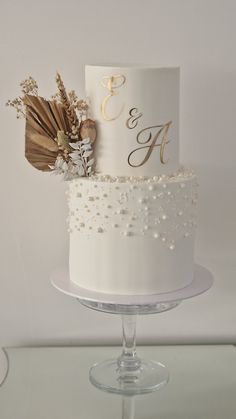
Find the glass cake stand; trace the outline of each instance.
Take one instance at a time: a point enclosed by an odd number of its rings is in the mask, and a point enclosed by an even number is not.
[[[80,287],[73,283],[69,279],[69,272],[65,269],[58,269],[54,271],[51,277],[51,282],[54,287],[65,294],[75,298],[82,304],[91,309],[113,314],[119,314],[122,319],[123,349],[121,355],[116,359],[110,359],[96,364],[91,367],[89,375],[91,383],[98,388],[107,392],[115,393],[129,396],[148,393],[158,390],[168,382],[169,378],[169,374],[167,369],[162,363],[155,361],[141,359],[137,354],[136,347],[136,327],[137,315],[160,313],[170,310],[176,307],[184,300],[201,294],[209,289],[213,283],[213,276],[207,269],[199,265],[195,265],[193,281],[187,286],[181,289],[171,292],[159,294],[145,295],[114,295],[90,291]]]

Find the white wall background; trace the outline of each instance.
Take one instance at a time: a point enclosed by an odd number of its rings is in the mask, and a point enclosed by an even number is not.
[[[181,160],[196,169],[200,181],[199,226],[196,247],[196,260],[211,269],[215,275],[215,287],[206,294],[183,303],[176,310],[160,315],[141,317],[138,326],[139,342],[236,342],[236,186],[236,51],[235,47],[236,31],[236,2],[232,0],[148,0],[144,1],[128,0],[69,0],[65,1],[49,0],[6,0],[1,2],[0,18],[1,136],[0,189],[1,193],[0,306],[0,344],[7,345],[67,344],[117,342],[120,338],[119,318],[85,309],[75,300],[65,296],[53,289],[49,282],[50,273],[56,265],[67,264],[68,252],[68,238],[65,220],[67,213],[65,197],[65,184],[58,178],[34,170],[24,159],[24,121],[17,121],[14,112],[3,106],[7,99],[17,96],[19,82],[30,74],[37,79],[42,95],[47,96],[55,91],[54,74],[59,69],[68,88],[75,88],[82,96],[84,92],[84,64],[96,62],[136,62],[161,66],[181,66]]]

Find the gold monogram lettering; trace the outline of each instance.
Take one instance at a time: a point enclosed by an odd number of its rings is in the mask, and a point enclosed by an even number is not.
[[[127,128],[132,129],[133,129],[137,126],[138,122],[138,119],[144,115],[140,112],[139,114],[138,108],[135,108],[135,107],[131,109],[130,110],[129,112],[130,118],[127,119],[126,124]]]
[[[140,131],[137,135],[136,139],[138,144],[147,144],[137,148],[130,153],[128,157],[128,162],[130,166],[135,167],[139,167],[143,165],[147,162],[151,155],[155,147],[160,147],[160,160],[162,164],[168,163],[164,158],[164,154],[166,145],[171,141],[168,138],[168,131],[172,122],[173,121],[169,121],[169,122],[163,125],[158,125],[145,128]],[[132,157],[136,154],[141,150],[144,150],[147,149],[147,153],[139,164],[132,163]],[[157,143],[157,141],[159,138],[161,142]],[[158,129],[157,131],[154,129]]]
[[[121,114],[124,108],[123,104],[120,111],[116,116],[112,117],[107,115],[107,111],[106,109],[108,101],[114,96],[119,94],[120,93],[115,90],[120,88],[125,83],[126,79],[124,75],[123,75],[117,74],[119,75],[105,76],[104,76],[101,83],[103,87],[105,87],[110,92],[104,98],[101,104],[101,112],[104,120],[108,121],[112,121],[118,118]]]

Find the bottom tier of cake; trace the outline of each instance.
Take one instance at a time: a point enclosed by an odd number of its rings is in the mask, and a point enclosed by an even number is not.
[[[84,288],[105,293],[132,295],[170,292],[187,286],[193,280],[194,248],[194,241],[196,221],[197,184],[196,177],[191,171],[181,170],[172,176],[161,176],[149,178],[96,176],[85,178],[76,179],[70,182],[68,194],[69,202],[70,258],[69,262],[70,280]]]

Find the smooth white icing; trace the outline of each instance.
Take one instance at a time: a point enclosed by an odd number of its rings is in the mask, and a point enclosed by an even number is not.
[[[168,292],[185,286],[190,283],[193,277],[193,258],[196,215],[197,184],[195,174],[184,170],[174,176],[157,178],[113,178],[98,176],[91,178],[82,178],[71,181],[69,187],[69,203],[70,213],[69,218],[70,240],[70,279],[82,287],[102,292],[122,294],[144,294]]]
[[[96,120],[98,132],[95,148],[96,168],[98,173],[122,176],[151,176],[166,173],[170,173],[178,169],[179,165],[179,68],[171,68],[114,67],[106,66],[92,66],[88,65],[85,70],[86,80],[86,93],[88,97],[91,111],[91,117]],[[148,160],[140,166],[134,168],[127,162],[131,152],[130,163],[136,166],[142,163],[153,139],[160,129],[156,126],[162,125],[172,121],[167,134],[169,143],[165,145],[163,160],[165,164],[160,161],[160,146],[155,146]],[[132,114],[143,114],[139,119],[128,122],[130,126],[138,125],[133,128],[127,128],[126,122],[130,117],[129,112],[134,108],[138,110]],[[112,83],[114,93],[110,96],[108,81],[113,75],[115,78]],[[155,144],[160,144],[163,137],[163,130],[157,139]],[[153,136],[148,142],[149,135]]]

